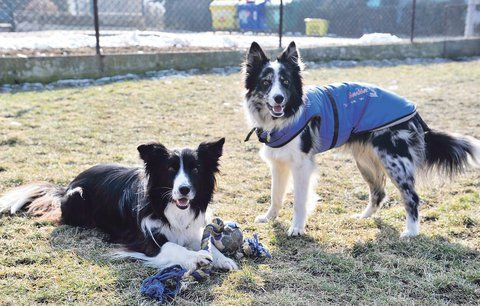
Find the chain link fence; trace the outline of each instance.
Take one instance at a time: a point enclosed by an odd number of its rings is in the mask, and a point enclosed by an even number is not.
[[[0,56],[23,54],[98,54],[144,52],[156,52],[168,50],[225,49],[246,48],[253,39],[268,47],[276,47],[284,45],[285,40],[295,39],[302,46],[340,45],[362,43],[391,43],[412,39],[440,39],[465,36],[468,3],[478,0],[265,0],[260,1],[232,0],[0,0]],[[474,25],[472,33],[479,34],[479,25]],[[478,15],[480,3],[472,8]],[[480,22],[474,17],[472,22]],[[97,47],[96,34],[99,39]]]

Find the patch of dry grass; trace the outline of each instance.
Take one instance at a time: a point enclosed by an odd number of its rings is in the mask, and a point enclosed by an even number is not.
[[[213,206],[218,216],[239,222],[247,233],[259,232],[262,240],[272,251],[274,259],[256,262],[242,260],[240,272],[214,274],[211,280],[191,287],[176,300],[181,304],[323,304],[328,303],[429,304],[462,303],[477,304],[480,300],[480,173],[473,171],[449,184],[420,190],[424,204],[421,210],[423,235],[411,240],[398,240],[404,221],[404,212],[394,188],[388,185],[390,198],[375,220],[356,220],[349,217],[363,209],[368,198],[367,188],[350,157],[331,152],[318,156],[320,201],[308,224],[308,236],[290,239],[285,234],[292,215],[292,199],[290,195],[278,221],[263,225],[253,223],[254,217],[266,210],[269,200],[269,170],[256,154],[260,145],[254,141],[242,143],[247,131],[242,108],[242,82],[239,73],[230,76],[208,75],[119,83],[89,88],[7,94],[0,95],[0,192],[29,181],[44,180],[65,185],[78,173],[88,167],[101,162],[138,164],[136,145],[151,140],[158,140],[170,147],[192,145],[219,136],[227,136],[218,191]],[[0,303],[24,304],[45,303],[137,304],[150,302],[139,295],[140,281],[156,271],[133,261],[109,261],[106,255],[112,248],[97,231],[40,223],[22,216],[11,217],[5,216],[0,219]],[[478,98],[480,85],[480,62],[467,62],[381,68],[367,67],[310,70],[305,73],[306,83],[315,84],[349,80],[375,83],[404,95],[417,103],[424,119],[433,127],[480,137],[480,103]]]

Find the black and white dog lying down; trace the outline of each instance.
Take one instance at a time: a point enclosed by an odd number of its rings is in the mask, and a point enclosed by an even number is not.
[[[25,185],[6,193],[0,200],[0,211],[10,210],[13,215],[23,207],[28,207],[28,214],[59,221],[64,224],[99,229],[108,234],[112,242],[121,243],[125,246],[124,251],[118,252],[118,256],[131,257],[143,260],[149,265],[163,267],[177,264],[188,270],[194,269],[199,265],[212,261],[215,267],[228,270],[237,269],[235,262],[223,255],[212,244],[211,253],[200,249],[201,238],[206,221],[207,207],[212,198],[216,182],[215,176],[218,171],[219,161],[225,140],[223,138],[215,142],[208,142],[200,144],[197,149],[169,150],[160,143],[150,143],[138,146],[138,150],[145,167],[128,168],[116,165],[103,164],[95,166],[78,175],[66,188],[43,183]]]
[[[265,144],[261,150],[261,156],[270,166],[272,175],[271,202],[268,212],[257,217],[256,222],[265,222],[277,217],[282,206],[289,176],[293,175],[294,193],[294,212],[292,224],[288,232],[290,236],[304,234],[308,213],[316,202],[315,186],[313,175],[315,168],[314,155],[341,145],[352,153],[361,174],[369,186],[370,196],[368,205],[359,218],[369,218],[380,208],[385,196],[386,175],[388,176],[400,192],[407,213],[406,227],[401,236],[415,236],[419,234],[419,197],[415,189],[415,180],[417,172],[434,170],[448,176],[462,172],[470,166],[477,166],[480,161],[480,142],[474,138],[446,133],[430,129],[417,113],[415,105],[404,98],[373,85],[357,83],[341,83],[309,88],[304,87],[301,73],[302,65],[298,50],[293,41],[276,60],[269,60],[258,44],[254,42],[249,49],[244,67],[246,92],[245,105],[247,116],[253,128],[247,138],[255,131],[259,140]]]

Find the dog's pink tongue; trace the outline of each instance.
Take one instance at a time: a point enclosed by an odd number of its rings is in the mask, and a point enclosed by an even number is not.
[[[188,199],[184,198],[180,198],[182,199],[178,199],[177,202],[179,205],[184,206],[188,204]]]
[[[281,111],[283,110],[282,106],[277,105],[273,107],[273,110],[277,113],[283,112]]]

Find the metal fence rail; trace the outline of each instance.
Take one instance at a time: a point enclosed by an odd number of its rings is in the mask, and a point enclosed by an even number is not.
[[[204,48],[241,47],[242,36],[255,35],[277,41],[276,45],[281,47],[285,36],[299,37],[312,44],[326,42],[337,44],[344,44],[370,33],[388,33],[402,39],[430,38],[435,39],[463,36],[468,28],[469,35],[478,35],[480,28],[477,24],[479,5],[472,5],[476,0],[264,0],[260,1],[234,0],[26,0],[0,0],[0,31],[9,31],[7,38],[12,39],[14,33],[43,32],[58,36],[58,40],[72,41],[60,46],[64,49],[76,49],[85,51],[99,54],[113,52],[129,52],[133,49],[152,51],[179,47]],[[209,40],[220,36],[226,43],[222,45],[209,44]],[[18,48],[28,49],[26,42]],[[0,36],[0,55],[2,50],[2,36]],[[84,37],[89,43],[80,43]],[[330,40],[320,40],[321,36]],[[209,33],[203,36],[197,33]],[[90,39],[94,37],[95,43]]]

